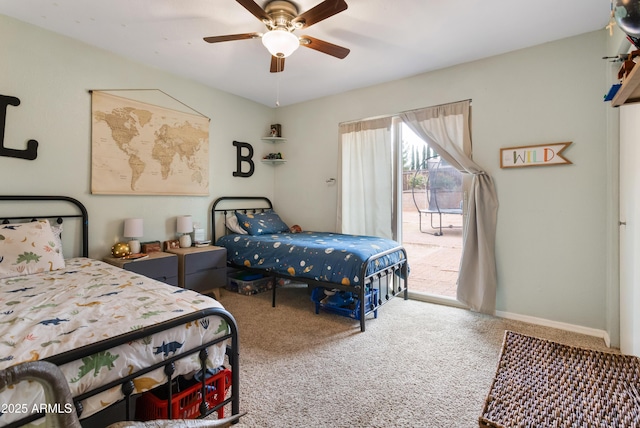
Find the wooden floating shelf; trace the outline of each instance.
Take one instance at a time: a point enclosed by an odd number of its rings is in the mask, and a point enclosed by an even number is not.
[[[286,160],[282,159],[262,159],[263,164],[264,163],[277,164],[281,164],[286,163]]]
[[[631,71],[614,97],[611,102],[612,107],[618,107],[625,104],[637,103],[640,102],[640,64],[636,64]]]

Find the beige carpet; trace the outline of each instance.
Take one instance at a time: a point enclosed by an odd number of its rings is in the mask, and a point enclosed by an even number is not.
[[[236,426],[241,427],[476,427],[495,374],[505,329],[570,345],[603,350],[607,349],[601,339],[483,315],[449,307],[396,298],[381,308],[377,319],[368,319],[365,333],[360,333],[358,321],[326,313],[315,314],[306,288],[280,288],[277,308],[271,308],[270,292],[248,297],[222,290],[221,302],[236,317],[240,332],[241,396],[240,409],[247,413]]]

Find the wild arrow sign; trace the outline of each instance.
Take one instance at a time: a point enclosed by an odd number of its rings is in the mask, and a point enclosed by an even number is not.
[[[565,158],[561,153],[573,142],[565,142],[561,143],[545,144],[539,145],[512,147],[500,149],[500,168],[513,168],[533,166],[542,166],[555,165],[572,164],[572,162]]]

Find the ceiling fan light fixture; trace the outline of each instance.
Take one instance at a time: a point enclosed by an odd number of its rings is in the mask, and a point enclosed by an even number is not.
[[[298,38],[293,34],[285,29],[275,29],[265,33],[262,37],[262,42],[267,49],[274,57],[285,58],[292,54],[300,45]]]

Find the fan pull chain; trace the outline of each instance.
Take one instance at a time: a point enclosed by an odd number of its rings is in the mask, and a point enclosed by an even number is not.
[[[280,106],[279,98],[280,86],[280,76],[279,72],[281,71],[280,67],[281,61],[277,61],[278,75],[277,73],[276,82],[276,99],[275,106],[278,107]]]
[[[609,35],[612,36],[613,34],[613,29],[616,25],[614,7],[613,0],[611,0],[610,10],[611,8],[610,19],[608,24],[605,28],[609,30]]]

